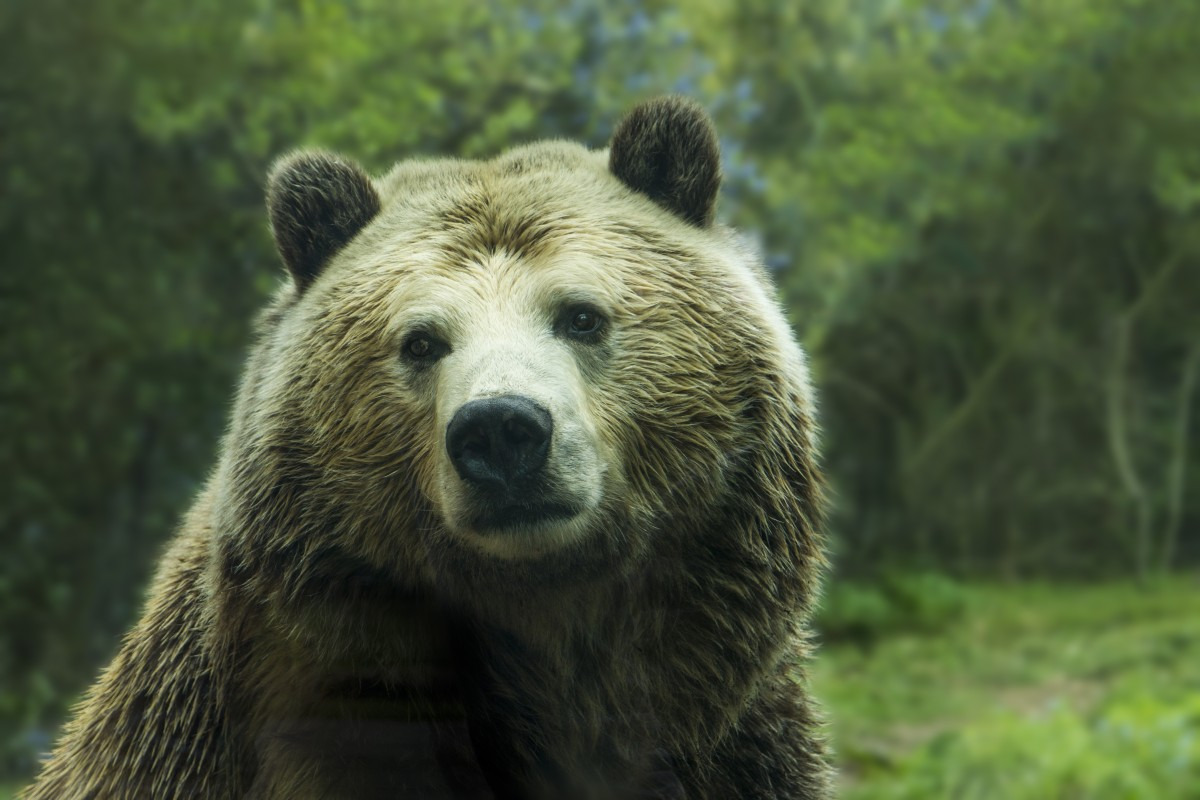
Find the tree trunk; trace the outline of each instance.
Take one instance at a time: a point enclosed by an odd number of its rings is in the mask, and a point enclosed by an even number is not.
[[[1115,328],[1114,350],[1106,386],[1107,414],[1107,427],[1110,450],[1119,481],[1134,508],[1136,524],[1132,549],[1135,561],[1136,574],[1140,581],[1147,577],[1150,565],[1153,512],[1150,500],[1132,458],[1127,409],[1127,378],[1133,329],[1131,313],[1125,313],[1118,317]]]
[[[1179,390],[1174,437],[1175,446],[1167,477],[1166,516],[1163,529],[1159,568],[1165,572],[1173,566],[1177,549],[1179,531],[1183,515],[1190,418],[1193,394],[1200,371],[1200,343],[1194,343],[1184,358]]]

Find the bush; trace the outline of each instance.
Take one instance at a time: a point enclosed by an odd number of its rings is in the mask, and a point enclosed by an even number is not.
[[[959,732],[942,735],[897,764],[885,780],[877,780],[850,795],[854,800],[956,798],[967,800],[1008,800],[1012,798],[1044,798],[1048,800],[1133,800],[1141,798],[1194,798],[1200,783],[1200,692],[1170,701],[1141,691],[1110,701],[1090,719],[1061,706],[1046,715],[1032,718],[1010,714],[981,721]]]
[[[961,584],[946,576],[933,572],[913,573],[898,572],[884,575],[874,582],[856,581],[834,582],[825,593],[816,620],[816,626],[827,641],[850,641],[869,645],[886,634],[911,632],[928,633],[938,632],[962,617],[967,606],[968,592]]]

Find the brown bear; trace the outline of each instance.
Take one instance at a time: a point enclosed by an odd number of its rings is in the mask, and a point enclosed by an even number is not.
[[[281,159],[269,177],[268,208],[274,236],[290,277],[261,317],[218,465],[162,560],[142,617],[77,711],[26,798],[625,798],[819,798],[831,785],[819,725],[805,689],[806,628],[822,562],[820,488],[811,397],[805,362],[754,253],[713,218],[721,173],[716,138],[706,113],[688,100],[665,98],[641,104],[620,123],[607,152],[556,141],[521,147],[489,161],[409,161],[376,180],[335,154],[303,151]]]

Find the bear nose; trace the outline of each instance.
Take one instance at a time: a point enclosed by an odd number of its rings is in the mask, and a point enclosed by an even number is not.
[[[515,395],[507,395],[468,402],[458,409],[447,428],[447,452],[460,478],[495,491],[507,491],[522,479],[530,477],[538,471],[546,461],[554,423],[549,412],[529,398]]]

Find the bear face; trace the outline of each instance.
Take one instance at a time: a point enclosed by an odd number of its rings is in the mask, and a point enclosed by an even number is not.
[[[764,408],[801,360],[753,263],[734,238],[711,224],[719,175],[714,133],[700,110],[679,100],[667,100],[627,117],[607,154],[564,143],[531,145],[485,163],[446,161],[403,163],[377,182],[337,156],[303,153],[287,158],[273,171],[269,201],[276,238],[294,279],[268,316],[263,372],[245,405],[262,452],[235,461],[272,465],[270,480],[288,479],[308,551],[319,551],[316,541],[416,583],[427,581],[497,599],[495,586],[574,584],[627,571],[654,550],[655,536],[713,522],[763,433]],[[306,505],[322,530],[303,524]],[[258,486],[260,479],[246,475],[239,485]],[[255,527],[247,518],[229,528]]]

